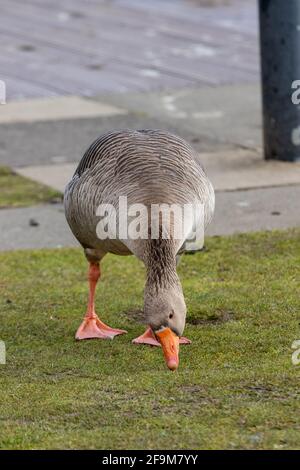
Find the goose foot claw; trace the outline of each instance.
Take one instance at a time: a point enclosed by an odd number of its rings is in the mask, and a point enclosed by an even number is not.
[[[159,343],[150,327],[145,331],[145,333],[138,337],[133,340],[132,341],[133,344],[146,344],[148,345],[161,347],[161,344]],[[191,342],[192,341],[184,337],[181,337],[179,341],[180,344],[190,344]]]
[[[119,329],[115,329],[110,327],[105,324],[99,319],[97,315],[94,315],[90,317],[85,317],[82,323],[78,329],[75,336],[76,340],[91,339],[95,338],[102,339],[113,339],[115,336],[127,333],[127,331]]]

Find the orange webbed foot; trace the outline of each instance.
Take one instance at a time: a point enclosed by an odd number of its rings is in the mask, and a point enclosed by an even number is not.
[[[127,333],[127,331],[119,329],[112,328],[107,325],[100,320],[97,315],[93,315],[85,318],[80,326],[77,331],[75,337],[77,340],[90,339],[113,339],[115,336]]]
[[[155,337],[154,333],[152,332],[151,328],[148,328],[145,333],[134,339],[132,341],[133,344],[145,344],[153,346],[161,346],[160,344]]]
[[[138,337],[133,340],[132,341],[133,344],[146,344],[152,346],[156,346],[161,347],[160,343],[156,338],[151,328],[149,327],[145,332],[145,333]],[[181,337],[179,341],[179,344],[190,344],[191,342],[192,341],[187,338],[183,337]]]

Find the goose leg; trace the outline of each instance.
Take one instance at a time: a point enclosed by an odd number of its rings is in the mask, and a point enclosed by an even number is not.
[[[95,294],[96,286],[101,274],[100,269],[100,263],[90,262],[88,275],[89,285],[89,295],[87,311],[83,321],[77,331],[75,337],[77,340],[97,338],[104,339],[113,339],[117,335],[127,333],[125,330],[115,329],[108,326],[99,319],[95,312]]]
[[[134,344],[147,344],[153,346],[157,346],[161,347],[161,345],[156,338],[151,328],[149,327],[148,327],[144,334],[143,334],[137,338],[136,338],[131,342]],[[191,342],[190,340],[184,337],[181,337],[179,341],[180,344],[190,344]]]

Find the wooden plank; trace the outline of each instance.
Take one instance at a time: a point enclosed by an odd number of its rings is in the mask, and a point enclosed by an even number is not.
[[[110,3],[91,0],[87,3],[77,0],[70,2],[55,0],[29,0],[25,2],[18,0],[1,0],[1,44],[0,67],[10,78],[9,84],[11,96],[34,96],[38,93],[63,94],[92,94],[117,91],[142,91],[208,84],[216,85],[258,80],[258,68],[257,21],[255,7],[249,0],[239,1],[233,0],[228,7],[203,8],[185,0],[146,1],[138,0],[116,0]]]

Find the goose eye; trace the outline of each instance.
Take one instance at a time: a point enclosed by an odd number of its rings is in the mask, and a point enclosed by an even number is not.
[[[174,315],[174,313],[170,313],[169,315],[169,319],[172,319]]]

